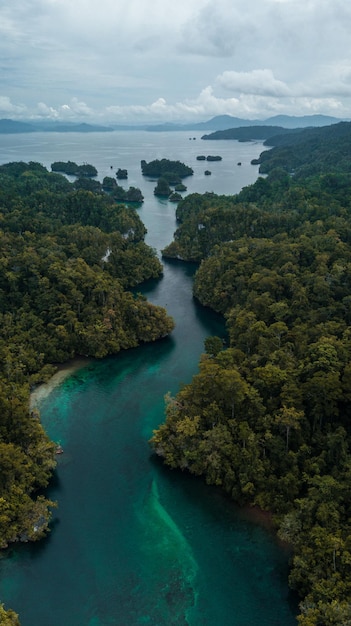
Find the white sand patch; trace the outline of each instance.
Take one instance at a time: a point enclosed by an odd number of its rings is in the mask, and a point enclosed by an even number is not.
[[[51,377],[49,381],[38,386],[30,395],[30,409],[38,408],[42,400],[48,397],[53,390],[62,383],[65,379],[78,370],[88,365],[92,361],[89,359],[78,359],[59,366],[59,370]]]

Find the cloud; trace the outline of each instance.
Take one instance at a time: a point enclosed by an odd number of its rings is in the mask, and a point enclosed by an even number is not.
[[[86,116],[90,116],[93,114],[93,110],[84,102],[78,100],[75,96],[70,102],[70,104],[66,104],[61,107],[61,109],[66,111],[67,113],[75,116],[80,115]]]
[[[59,112],[54,108],[45,104],[46,103],[40,102],[39,102],[37,106],[37,115],[33,114],[32,113],[32,118],[38,117],[42,118],[53,119],[58,119],[59,117]]]
[[[351,4],[343,0],[208,0],[153,0],[152,4],[141,0],[56,0],[21,0],[21,2],[0,2],[0,92],[3,98],[3,115],[38,116],[56,119],[137,120],[194,119],[197,114],[203,118],[224,112],[239,116],[262,117],[274,110],[299,114],[315,108],[326,113],[337,110],[351,117],[351,49],[348,41],[351,28]]]
[[[274,96],[287,96],[291,95],[291,91],[286,84],[282,81],[275,79],[272,71],[268,69],[259,70],[248,72],[226,71],[217,77],[217,83],[227,90],[243,94],[248,94]]]
[[[10,115],[14,117],[21,116],[27,111],[27,107],[22,104],[13,104],[8,96],[0,96],[0,116],[6,116]]]
[[[221,97],[215,94],[214,89],[208,85],[196,98],[177,102],[173,104],[167,102],[163,97],[148,105],[128,106],[113,106],[107,107],[103,114],[110,122],[129,122],[138,123],[168,121],[188,122],[194,120],[205,120],[217,115],[230,115],[247,119],[262,119],[276,114],[303,115],[322,113],[343,117],[347,117],[347,111],[338,98],[312,97],[302,96],[296,97],[290,94],[283,98],[272,95],[266,95],[246,93],[241,93],[231,97]]]
[[[40,117],[54,120],[75,119],[79,119],[83,117],[93,117],[98,114],[84,102],[77,100],[79,99],[75,97],[71,99],[70,104],[63,104],[57,107],[56,108],[43,102],[39,102],[31,114],[31,119]]]

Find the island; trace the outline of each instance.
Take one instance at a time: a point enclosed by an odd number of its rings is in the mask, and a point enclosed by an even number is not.
[[[207,161],[221,161],[222,159],[222,157],[218,155],[208,155],[206,158]]]
[[[148,176],[152,178],[158,178],[162,176],[165,177],[165,174],[171,174],[172,177],[176,177],[182,179],[188,176],[190,176],[194,173],[192,168],[179,161],[174,161],[164,158],[160,160],[158,159],[152,161],[148,163],[144,160],[141,161],[141,167],[143,176]]]
[[[166,420],[154,433],[150,443],[154,452],[170,467],[202,477],[209,484],[222,488],[236,503],[269,511],[280,539],[289,544],[292,550],[289,584],[300,598],[298,622],[301,626],[340,625],[349,623],[351,618],[351,511],[350,488],[351,449],[351,341],[350,332],[351,246],[351,122],[342,122],[335,125],[274,137],[276,146],[260,155],[260,168],[266,175],[234,196],[191,194],[179,202],[176,211],[178,227],[173,240],[162,252],[163,256],[198,264],[194,282],[194,297],[203,305],[223,315],[227,321],[228,347],[218,337],[208,338],[199,365],[199,373],[174,396],[166,396]]]
[[[75,162],[71,161],[64,162],[58,161],[51,164],[51,170],[54,172],[58,172],[79,177],[93,177],[97,176],[98,172],[94,166],[86,163],[82,165],[77,165]]]
[[[128,178],[128,174],[127,169],[124,169],[118,168],[116,175],[116,178],[119,179],[126,179]]]

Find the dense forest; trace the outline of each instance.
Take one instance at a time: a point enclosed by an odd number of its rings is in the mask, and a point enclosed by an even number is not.
[[[141,169],[143,175],[153,178],[158,178],[162,177],[169,180],[180,179],[193,175],[193,169],[179,161],[174,161],[164,158],[162,159],[157,159],[153,160],[148,163],[144,160],[141,161]]]
[[[0,240],[1,244],[0,281],[0,548],[5,548],[12,542],[40,539],[48,530],[51,506],[56,506],[42,495],[55,466],[55,444],[45,435],[37,411],[29,411],[29,395],[34,386],[50,377],[60,363],[80,355],[99,358],[167,336],[173,328],[173,321],[162,308],[148,303],[143,296],[131,292],[140,282],[162,275],[162,266],[154,251],[144,243],[145,229],[135,209],[116,203],[110,194],[79,189],[60,174],[49,172],[40,164],[18,162],[0,166]],[[17,624],[17,617],[0,606],[0,623]]]
[[[279,536],[293,547],[289,584],[300,596],[299,625],[304,626],[345,626],[351,624],[351,451],[351,134],[351,124],[344,123],[294,134],[292,144],[284,134],[284,143],[261,155],[261,163],[269,174],[232,197],[192,194],[179,203],[177,210],[178,227],[172,243],[163,251],[164,255],[199,263],[194,284],[194,295],[203,304],[223,314],[226,318],[229,344],[225,349],[220,338],[207,338],[197,375],[174,396],[166,395],[166,421],[154,433],[151,443],[155,452],[170,466],[204,477],[207,483],[219,486],[238,503],[255,505],[272,512]]]
[[[242,142],[249,141],[268,140],[272,137],[282,134],[283,135],[298,131],[298,129],[292,130],[278,126],[261,125],[251,126],[235,128],[229,128],[225,130],[218,130],[208,134],[202,135],[201,140],[237,140]]]

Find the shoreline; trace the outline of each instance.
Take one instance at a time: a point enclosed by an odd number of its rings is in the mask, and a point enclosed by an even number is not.
[[[37,408],[42,400],[48,397],[52,391],[64,381],[68,377],[75,372],[85,367],[91,363],[93,359],[86,357],[80,357],[59,365],[58,364],[58,369],[48,381],[40,384],[30,393],[29,402],[29,406],[30,410]]]
[[[240,508],[243,515],[248,520],[258,524],[275,533],[276,533],[276,528],[273,517],[273,513],[271,511],[262,509],[257,505],[246,504]]]

